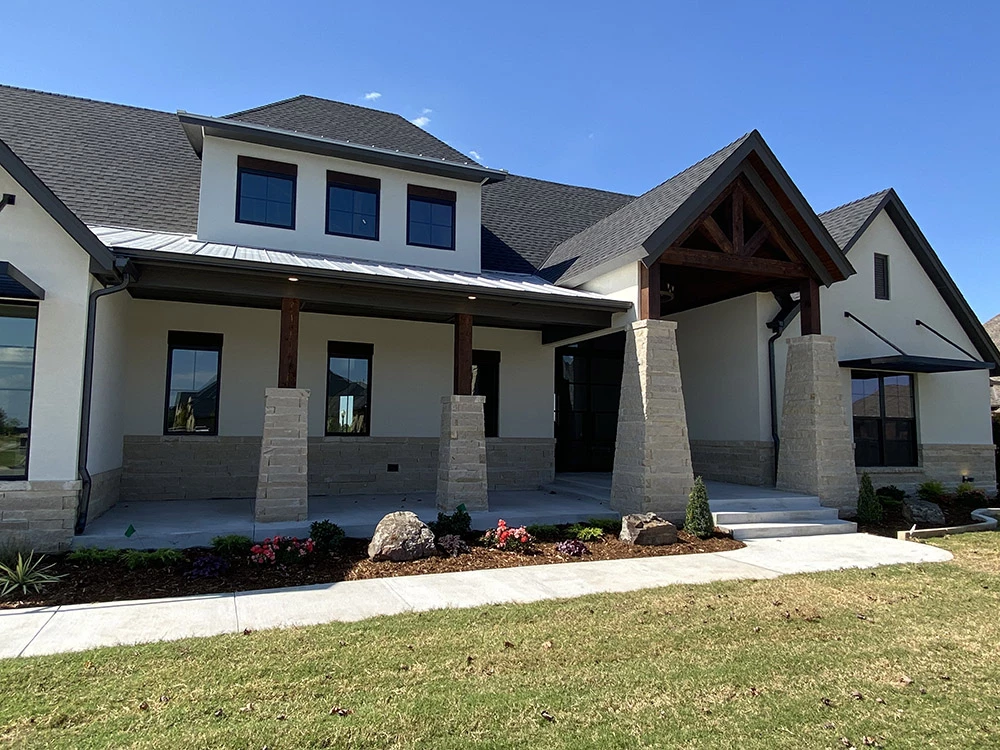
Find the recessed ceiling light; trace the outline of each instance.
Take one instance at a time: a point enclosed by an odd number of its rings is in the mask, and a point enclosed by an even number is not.
[[[475,300],[478,298],[474,295],[469,295],[468,298],[470,300]]]
[[[296,282],[299,281],[299,278],[294,276],[290,276],[289,278],[288,276],[288,281],[292,282]]]

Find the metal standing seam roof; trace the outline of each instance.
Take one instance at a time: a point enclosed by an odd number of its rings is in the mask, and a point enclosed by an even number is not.
[[[315,271],[355,274],[361,277],[402,280],[532,295],[546,295],[558,299],[604,304],[609,307],[626,308],[628,304],[597,293],[560,287],[534,275],[492,271],[477,273],[444,270],[375,261],[297,252],[274,250],[199,240],[193,235],[91,225],[89,229],[110,249],[126,252],[131,251],[188,257],[225,259],[284,269],[298,268]]]

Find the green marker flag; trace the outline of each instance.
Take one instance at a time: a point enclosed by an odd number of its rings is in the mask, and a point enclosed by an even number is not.
[[[136,533],[136,530],[132,524],[130,524],[126,530],[124,535],[128,538],[129,538]]]

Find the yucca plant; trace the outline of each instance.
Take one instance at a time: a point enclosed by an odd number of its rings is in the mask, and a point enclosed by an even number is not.
[[[18,553],[16,562],[11,565],[0,564],[0,598],[4,598],[19,590],[24,595],[31,593],[40,593],[45,586],[61,581],[65,576],[49,572],[54,568],[54,564],[42,565],[45,558],[42,554],[37,557],[31,552],[26,559],[23,554]]]

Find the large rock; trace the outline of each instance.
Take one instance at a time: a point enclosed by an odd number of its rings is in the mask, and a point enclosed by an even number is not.
[[[620,539],[629,544],[652,546],[674,544],[678,538],[677,529],[675,525],[653,513],[637,513],[623,516]]]
[[[946,519],[940,507],[935,503],[915,498],[906,497],[903,501],[902,515],[908,523],[923,527],[940,527],[945,525]]]
[[[369,557],[376,561],[386,560],[400,562],[424,558],[436,554],[433,531],[413,513],[408,511],[397,511],[384,516],[377,525],[373,538],[368,548]]]

